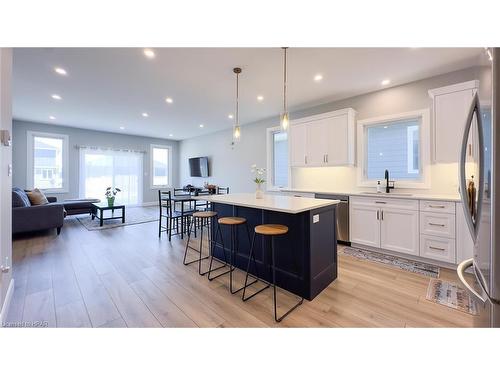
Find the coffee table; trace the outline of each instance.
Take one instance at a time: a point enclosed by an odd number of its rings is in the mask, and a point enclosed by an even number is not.
[[[103,227],[104,220],[117,219],[122,219],[122,223],[125,223],[125,205],[117,205],[109,206],[104,202],[102,203],[92,203],[92,220],[97,217],[100,221],[100,226]],[[111,210],[111,217],[104,217],[104,211],[108,211]],[[120,210],[122,216],[114,216],[114,210]]]

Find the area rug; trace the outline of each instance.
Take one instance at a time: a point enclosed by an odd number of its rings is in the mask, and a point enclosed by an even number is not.
[[[439,277],[439,267],[417,261],[410,260],[390,255],[349,247],[345,247],[339,251],[342,254],[366,260],[383,264],[392,267],[411,272],[420,274],[434,278]]]
[[[462,288],[456,283],[438,279],[431,279],[428,286],[426,298],[428,300],[454,309],[473,315],[478,315],[477,306],[475,301],[471,297],[466,290]]]
[[[105,220],[102,227],[99,226],[99,218],[92,220],[90,215],[80,216],[77,217],[78,220],[88,231],[109,229],[123,226],[140,224],[159,220],[159,212],[157,207],[131,207],[126,209],[125,218],[125,223],[122,223],[122,219],[115,219]],[[105,211],[105,218],[111,216],[111,211]]]

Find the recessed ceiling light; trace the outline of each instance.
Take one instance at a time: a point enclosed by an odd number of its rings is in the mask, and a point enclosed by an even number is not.
[[[233,119],[234,118],[233,114],[229,114],[228,117],[229,119]]]
[[[51,115],[50,117],[49,115],[49,119],[51,120],[55,120],[56,118],[56,117]]]
[[[173,134],[169,134],[169,137],[173,137]]]
[[[314,76],[314,81],[318,81],[317,82],[322,80],[323,78],[324,77],[320,74],[318,74]]]
[[[165,100],[167,103],[172,104],[173,103],[173,99],[171,97],[167,97]]]
[[[120,130],[124,130],[126,128],[124,126],[120,126],[119,128]]]
[[[380,83],[384,86],[390,84],[391,81],[389,79],[385,79]]]
[[[387,126],[385,126],[382,128],[386,129],[389,127]]]
[[[149,59],[153,59],[155,56],[155,52],[151,49],[144,49],[144,51],[143,52],[145,56]]]
[[[200,128],[204,128],[204,124],[200,124],[199,126]]]
[[[263,101],[264,99],[265,98],[261,95],[257,96],[257,98],[258,101]]]
[[[145,117],[149,117],[149,114],[145,112],[141,114],[143,115],[141,116]]]
[[[64,69],[60,67],[55,67],[54,70],[57,74],[66,76],[67,75],[67,71]]]
[[[62,98],[61,96],[57,94],[55,94],[51,95],[52,98],[56,100],[61,100]]]

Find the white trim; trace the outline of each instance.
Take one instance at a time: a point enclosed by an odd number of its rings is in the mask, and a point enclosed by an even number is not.
[[[12,299],[14,292],[14,278],[11,278],[8,289],[7,290],[6,296],[0,312],[0,328],[2,328],[6,318],[8,314]]]
[[[434,99],[435,96],[447,94],[455,92],[460,91],[470,90],[479,88],[479,80],[473,80],[469,81],[446,86],[428,90],[428,94],[431,99]]]
[[[342,109],[318,114],[291,120],[289,125],[295,125],[303,123],[307,123],[313,121],[321,120],[332,117],[337,117],[343,115],[352,115],[350,116],[356,115],[356,111],[352,108],[346,108]]]
[[[273,181],[274,168],[273,165],[273,139],[273,134],[282,131],[280,126],[274,126],[276,127],[267,128],[266,131],[266,180],[267,178],[266,189],[268,191],[280,191],[280,189],[289,188],[291,184],[291,178],[290,155],[290,132],[287,133],[288,153],[288,171],[287,186],[274,186]]]
[[[418,169],[414,169],[413,165],[414,137],[415,130],[417,129],[417,126],[412,126],[407,128],[407,172],[411,174],[418,173]]]
[[[358,163],[357,174],[357,186],[366,187],[375,187],[378,180],[369,180],[365,179],[365,169],[366,159],[364,142],[366,134],[366,128],[373,125],[400,120],[421,117],[420,134],[420,156],[422,175],[421,182],[404,180],[396,181],[395,187],[399,188],[430,189],[431,185],[430,176],[430,112],[428,108],[420,110],[371,118],[357,121],[357,159]]]
[[[150,169],[149,171],[150,179],[150,188],[152,189],[171,188],[172,186],[172,146],[166,145],[150,144],[150,161],[149,165]],[[153,183],[154,173],[154,169],[153,162],[154,164],[153,155],[153,148],[168,149],[168,185],[154,185]]]
[[[27,171],[26,188],[31,189],[35,188],[34,183],[34,142],[33,144],[34,137],[42,137],[58,139],[62,139],[63,143],[62,152],[63,152],[62,159],[62,188],[48,189],[40,189],[45,192],[50,193],[69,193],[69,136],[64,134],[56,133],[49,133],[33,131],[27,131]]]

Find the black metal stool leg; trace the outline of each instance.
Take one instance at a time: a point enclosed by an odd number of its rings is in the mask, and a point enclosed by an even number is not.
[[[238,289],[237,290],[233,290],[233,272],[237,269],[234,265],[238,247],[239,247],[239,244],[237,236],[237,226],[232,226],[231,228],[232,230],[231,235],[232,239],[230,269],[231,269],[230,276],[230,290],[231,294],[235,294],[249,286],[252,285],[258,281],[258,279],[256,279],[249,284],[248,285],[244,285]],[[248,230],[247,233],[248,235]]]
[[[271,245],[272,267],[273,290],[274,317],[276,322],[280,322],[294,310],[303,303],[304,299],[305,298],[301,297],[300,301],[297,303],[284,314],[280,317],[278,319],[277,308],[277,288],[276,284],[275,263],[275,256],[274,241],[274,237],[272,237],[271,240]]]
[[[254,247],[256,235],[256,233],[254,233],[251,243],[251,248],[247,265],[247,269],[246,274],[244,286],[242,298],[243,301],[246,301],[250,299],[264,290],[270,287],[270,283],[266,283],[266,285],[262,288],[249,296],[245,297],[246,289],[246,288],[259,280],[257,273],[258,273],[254,253]],[[257,276],[255,281],[250,284],[247,284],[248,280],[249,273],[251,260],[253,258],[256,275]]]
[[[213,254],[213,250],[212,253],[209,267],[208,276],[207,276],[209,281],[212,281],[217,278],[230,272],[230,270],[221,273],[213,277],[210,276],[212,272],[228,266],[223,238],[221,229],[219,223],[217,223],[217,227],[216,234],[213,246],[215,246],[215,244],[217,240],[217,235],[221,236],[220,237],[223,251],[224,260],[224,264],[214,269],[212,269],[212,265],[214,257]]]
[[[191,221],[187,231],[188,237],[186,244],[184,257],[183,262],[184,265],[189,265],[193,263],[198,262],[198,272],[200,275],[204,275],[201,273],[201,266],[202,260],[208,259],[209,257],[210,256],[202,257],[202,237],[203,231],[201,232],[200,245],[200,249],[197,249],[189,245],[189,244],[191,237],[192,229],[193,225],[196,225],[196,219],[194,216]],[[189,262],[186,262],[188,248],[193,250],[199,252],[199,258]]]

